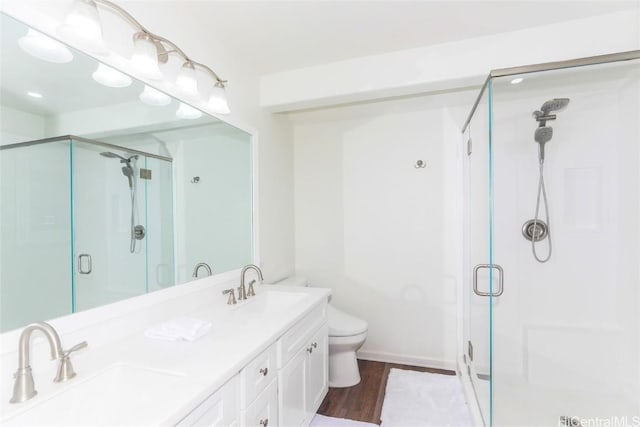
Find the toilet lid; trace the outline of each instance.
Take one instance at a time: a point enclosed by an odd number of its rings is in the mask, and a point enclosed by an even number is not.
[[[366,332],[368,327],[367,322],[363,320],[343,312],[330,305],[329,304],[327,313],[328,317],[329,336],[339,337],[342,336],[351,336],[360,334]]]

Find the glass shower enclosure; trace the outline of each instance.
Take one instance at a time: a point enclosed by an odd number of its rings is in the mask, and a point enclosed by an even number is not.
[[[157,155],[74,136],[61,137],[4,146],[0,148],[1,175],[0,286],[1,319],[2,331],[10,330],[34,321],[52,318],[106,304],[174,285],[174,257],[172,159]]]
[[[547,425],[551,426],[636,425],[640,422],[640,50],[579,60],[492,71],[463,130],[465,223],[464,280],[464,361],[485,426]]]

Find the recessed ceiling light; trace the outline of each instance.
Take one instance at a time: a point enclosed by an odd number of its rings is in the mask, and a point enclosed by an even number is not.
[[[516,78],[515,78],[509,83],[516,85],[514,84],[518,84],[521,83],[524,79],[520,77]]]
[[[28,94],[27,95],[34,98],[43,98],[43,95],[37,92],[30,91],[26,93]]]

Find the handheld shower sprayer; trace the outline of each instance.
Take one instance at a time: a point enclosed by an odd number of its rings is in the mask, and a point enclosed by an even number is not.
[[[108,158],[119,159],[121,164],[123,164],[121,170],[123,174],[128,180],[131,203],[130,221],[131,229],[130,250],[131,254],[135,252],[136,244],[136,240],[144,239],[144,227],[141,225],[136,225],[137,209],[136,196],[137,191],[135,183],[135,166],[132,162],[138,159],[139,155],[132,155],[127,158],[112,152],[101,152],[100,155]]]
[[[541,263],[545,263],[551,258],[552,250],[552,246],[549,210],[544,179],[545,144],[549,142],[553,136],[553,128],[547,125],[547,121],[556,120],[557,115],[552,113],[564,110],[570,102],[569,98],[554,98],[543,103],[540,110],[536,110],[532,113],[532,117],[538,122],[538,126],[535,131],[534,136],[534,140],[539,146],[538,152],[539,172],[539,181],[534,219],[527,221],[523,227],[523,233],[525,237],[531,241],[533,255],[536,260]],[[536,243],[544,239],[548,238],[548,252],[546,257],[542,258],[539,257],[536,250]],[[539,214],[541,202],[543,200],[545,209],[546,223],[539,218]]]

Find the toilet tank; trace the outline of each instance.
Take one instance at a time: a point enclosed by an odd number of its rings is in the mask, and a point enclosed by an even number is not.
[[[288,286],[309,286],[308,280],[306,278],[297,276],[291,276],[271,284],[283,285]]]

